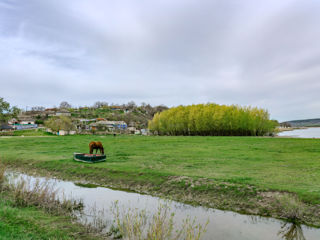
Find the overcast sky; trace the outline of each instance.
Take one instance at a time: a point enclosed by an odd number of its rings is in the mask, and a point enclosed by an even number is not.
[[[0,96],[12,104],[23,108],[42,105],[47,107],[57,105],[62,101],[67,101],[75,106],[84,105],[91,105],[96,101],[106,101],[110,103],[126,103],[132,100],[139,104],[145,102],[154,105],[163,104],[172,106],[212,102],[223,104],[251,105],[268,109],[272,118],[282,121],[294,119],[320,118],[320,0],[314,0],[190,0],[38,0],[0,0]]]

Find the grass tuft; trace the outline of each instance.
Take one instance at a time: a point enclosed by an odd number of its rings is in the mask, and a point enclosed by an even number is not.
[[[293,222],[298,222],[302,220],[307,213],[307,209],[304,203],[296,196],[294,196],[290,194],[285,194],[277,197],[276,200],[277,210],[278,208],[279,213],[281,213],[281,217]]]

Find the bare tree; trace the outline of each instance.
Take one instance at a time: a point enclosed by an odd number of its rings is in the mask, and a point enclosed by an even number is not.
[[[104,101],[98,101],[94,103],[93,108],[99,108],[108,106],[108,103]]]
[[[127,103],[126,106],[127,108],[132,109],[136,108],[137,106],[135,102],[133,101],[131,101]]]
[[[60,107],[58,108],[63,109],[67,109],[72,107],[71,104],[67,103],[69,102],[64,101],[60,103]]]

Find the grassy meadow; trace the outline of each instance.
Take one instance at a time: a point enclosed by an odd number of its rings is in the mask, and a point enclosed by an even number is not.
[[[97,239],[97,237],[90,236],[86,233],[84,228],[78,224],[74,223],[70,217],[59,215],[53,215],[37,208],[38,207],[16,207],[10,200],[4,199],[3,193],[1,194],[0,205],[0,239],[12,239],[16,240],[21,239],[25,240],[30,239],[65,239],[63,240],[72,239]]]
[[[34,169],[44,169],[58,173],[65,178],[76,176],[91,180],[116,179],[123,181],[145,183],[151,183],[155,185],[160,185],[169,178],[175,176],[186,176],[193,179],[204,178],[220,183],[232,183],[255,186],[261,189],[285,191],[296,193],[305,201],[313,203],[320,203],[320,140],[312,139],[276,138],[252,137],[194,137],[122,136],[78,136],[59,137],[55,136],[41,137],[6,137],[0,138],[0,160],[10,165],[23,166]],[[98,163],[93,165],[72,161],[72,152],[88,152],[88,143],[92,140],[99,140],[104,144],[108,162]]]
[[[57,193],[48,182],[41,183],[36,184],[33,188],[29,188],[29,184],[27,180],[21,179],[14,184],[5,176],[6,166],[0,163],[0,239],[66,239],[100,239],[100,237],[89,231],[89,226],[75,222],[75,212],[80,212],[83,206],[80,200],[72,200],[64,199],[58,200]]]

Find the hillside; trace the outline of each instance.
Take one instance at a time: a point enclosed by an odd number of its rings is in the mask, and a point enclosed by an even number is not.
[[[10,122],[22,122],[23,125],[30,122],[38,124],[42,124],[51,117],[60,116],[66,116],[71,117],[74,122],[81,119],[106,119],[110,121],[123,121],[130,125],[134,126],[140,129],[143,128],[147,128],[148,124],[148,121],[152,119],[155,113],[161,112],[164,110],[168,109],[168,107],[161,105],[152,107],[151,105],[147,104],[143,104],[140,106],[138,106],[133,103],[124,104],[119,106],[111,106],[99,104],[96,103],[94,106],[88,107],[84,107],[74,108],[68,104],[59,108],[53,107],[55,108],[34,107],[29,111],[22,111],[17,117],[17,119],[14,119]]]
[[[286,123],[291,125],[291,127],[319,127],[320,125],[320,118],[315,118],[317,119],[311,119],[297,120],[287,121],[280,124],[284,124]]]

